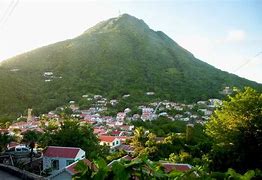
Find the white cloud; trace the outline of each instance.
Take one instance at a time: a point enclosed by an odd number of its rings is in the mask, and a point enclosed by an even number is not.
[[[239,42],[245,40],[246,36],[246,34],[244,30],[232,30],[228,31],[228,33],[225,39],[226,42]]]

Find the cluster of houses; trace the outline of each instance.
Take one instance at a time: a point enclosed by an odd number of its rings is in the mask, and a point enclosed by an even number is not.
[[[102,112],[107,111],[107,104],[116,105],[120,101],[115,99],[108,100],[100,95],[96,95],[92,96],[88,95],[81,96],[88,101],[92,100],[94,102],[91,108],[80,110],[79,107],[75,101],[69,101],[68,106],[72,111],[71,116],[78,119],[80,123],[85,123],[92,124],[95,133],[99,138],[101,142],[99,143],[108,145],[112,148],[123,145],[125,145],[125,140],[131,137],[133,133],[134,126],[125,123],[128,121],[151,121],[163,116],[164,116],[172,121],[176,121],[178,120],[187,122],[189,124],[193,124],[198,123],[205,124],[212,114],[215,108],[221,105],[222,101],[218,99],[210,99],[206,101],[199,101],[193,104],[185,104],[167,101],[154,102],[136,107],[141,110],[141,114],[137,113],[132,113],[132,109],[126,107],[122,112],[118,112],[115,117],[113,116],[104,116]],[[28,117],[19,117],[18,120],[23,119],[27,121],[19,121],[10,125],[8,129],[4,129],[1,131],[8,131],[12,135],[17,134],[15,135],[22,136],[27,130],[33,130],[43,132],[43,127],[48,125],[51,121],[60,124],[61,117],[57,111],[52,111],[39,117],[32,116],[32,109],[28,109]],[[64,108],[56,108],[62,110]],[[45,75],[50,77],[50,74]],[[151,95],[154,92],[150,92]]]
[[[109,119],[114,119],[120,124],[127,120],[131,121],[134,120],[151,121],[156,119],[161,116],[165,116],[171,120],[179,120],[186,121],[189,123],[199,123],[203,124],[209,119],[213,112],[215,108],[221,105],[222,101],[218,99],[210,99],[206,101],[199,101],[196,103],[190,104],[186,104],[174,102],[167,101],[167,100],[159,102],[153,102],[145,105],[141,105],[136,108],[142,110],[140,114],[131,112],[133,111],[127,106],[122,112],[118,112],[115,117],[101,117],[100,114],[108,110],[107,104],[114,106],[121,101],[116,99],[108,100],[100,95],[88,96],[90,95],[83,95],[82,98],[86,98],[87,101],[93,101],[92,107],[88,109],[80,111],[78,106],[76,105],[75,101],[70,101],[70,108],[75,112],[74,117],[85,118],[90,118],[92,115],[92,119],[96,119],[96,121],[103,122],[107,121]],[[122,97],[123,99],[128,98],[131,94],[127,94]],[[155,92],[146,92],[146,95],[153,95]],[[170,111],[175,111],[176,113],[169,114]],[[227,88],[226,91],[230,91]]]
[[[92,125],[95,133],[100,141],[100,145],[105,145],[109,146],[111,151],[119,150],[123,150],[129,153],[133,153],[133,148],[125,142],[133,136],[134,126],[126,122],[128,121],[152,121],[162,116],[174,121],[178,120],[185,121],[189,124],[199,123],[204,124],[212,114],[215,108],[221,105],[222,101],[218,99],[210,99],[206,101],[199,101],[193,104],[185,104],[167,101],[154,102],[136,107],[141,110],[141,114],[137,113],[132,113],[132,109],[126,107],[122,112],[118,112],[115,117],[111,116],[103,116],[101,112],[107,111],[107,104],[110,103],[113,107],[120,101],[115,99],[108,100],[100,95],[96,95],[92,96],[88,95],[81,96],[87,101],[93,101],[93,106],[87,109],[80,110],[78,104],[73,100],[68,103],[68,107],[72,110],[71,116],[77,119],[80,123],[84,124],[87,123]],[[72,179],[72,177],[76,172],[74,168],[76,164],[79,160],[83,160],[90,168],[94,168],[91,162],[85,158],[86,152],[79,148],[67,147],[61,147],[49,146],[43,153],[43,170],[51,170],[51,174],[48,179]],[[17,122],[10,125],[8,129],[0,129],[0,133],[5,132],[22,138],[23,134],[29,130],[43,132],[43,127],[48,125],[51,122],[57,122],[57,126],[62,119],[57,111],[51,111],[41,117],[36,117],[32,115],[32,109],[28,109],[28,115],[25,117],[19,117]],[[167,172],[175,168],[182,171],[191,169],[191,165],[185,164],[163,163],[162,164]],[[47,72],[43,75],[48,78],[54,74]],[[124,99],[129,97],[131,95],[127,94],[122,97]],[[153,95],[153,92],[147,92],[146,95]],[[63,107],[58,109],[63,110]],[[26,121],[21,121],[22,118]]]

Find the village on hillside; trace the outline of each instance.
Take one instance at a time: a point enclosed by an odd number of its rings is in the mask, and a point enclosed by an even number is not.
[[[115,106],[120,102],[116,99],[108,99],[100,95],[81,95],[85,101],[91,101],[91,107],[87,109],[80,109],[78,103],[73,100],[69,101],[68,104],[62,107],[58,107],[54,110],[39,116],[33,116],[33,109],[28,108],[27,116],[18,117],[16,121],[5,128],[0,129],[0,133],[6,133],[12,136],[16,136],[17,142],[8,143],[7,150],[0,155],[0,159],[4,164],[13,165],[12,155],[20,154],[18,160],[25,164],[33,161],[36,166],[41,169],[40,173],[50,169],[48,179],[71,179],[76,172],[73,168],[79,160],[84,159],[85,162],[90,165],[90,161],[85,158],[85,151],[78,147],[69,147],[49,146],[44,149],[37,149],[37,143],[34,147],[35,156],[33,160],[23,156],[23,154],[31,154],[30,145],[21,143],[24,134],[29,131],[44,132],[44,127],[48,127],[50,124],[60,126],[64,119],[65,114],[81,124],[88,124],[93,128],[93,132],[98,138],[100,145],[104,145],[110,147],[110,152],[123,151],[128,154],[120,158],[132,159],[132,155],[134,148],[127,142],[133,137],[135,128],[132,122],[137,121],[154,121],[162,116],[171,121],[184,121],[188,126],[193,127],[195,123],[203,125],[208,121],[214,110],[222,104],[221,99],[210,99],[203,101],[199,101],[193,104],[187,104],[172,102],[166,100],[159,102],[154,102],[138,106],[139,111],[133,113],[131,108],[127,107],[122,111],[116,113],[116,116],[105,116],[109,104],[111,108]],[[191,165],[185,164],[163,162],[164,167],[170,170],[175,169],[183,171],[191,169]],[[146,92],[144,96],[153,96],[155,92]],[[224,95],[231,93],[227,87],[223,91]],[[131,97],[127,94],[122,97],[124,99]],[[159,141],[161,141],[161,137],[158,137]]]

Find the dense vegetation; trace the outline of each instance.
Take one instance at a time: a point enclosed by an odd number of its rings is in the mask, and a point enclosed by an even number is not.
[[[246,171],[250,169],[262,168],[262,123],[262,94],[257,92],[253,89],[247,87],[244,92],[239,92],[236,96],[230,97],[230,101],[225,101],[222,107],[215,112],[211,119],[208,123],[206,127],[206,132],[214,141],[213,151],[211,154],[213,161],[210,168],[222,171],[229,167],[236,169],[242,172]]]
[[[107,166],[107,164],[101,159],[95,160],[91,167],[86,164],[82,161],[79,161],[75,169],[78,173],[73,176],[73,180],[112,180],[110,179],[119,180],[140,179],[142,180],[147,179],[160,180],[187,180],[192,179],[207,180],[214,180],[218,179],[225,180],[240,180],[261,179],[261,171],[257,170],[249,170],[243,175],[238,173],[234,170],[230,168],[227,172],[223,173],[214,172],[208,173],[200,167],[191,169],[191,170],[184,172],[174,170],[166,173],[162,164],[158,162],[154,162],[144,157],[131,160],[124,160],[116,161],[112,163],[112,167]]]
[[[0,70],[0,115],[4,116],[13,115],[19,115],[24,112],[26,108],[31,107],[35,110],[35,114],[48,111],[66,103],[71,100],[79,100],[83,94],[91,93],[96,94],[101,94],[106,97],[111,98],[118,98],[125,94],[131,94],[132,102],[146,102],[145,92],[150,91],[155,92],[155,98],[189,102],[212,97],[220,97],[219,92],[226,86],[239,86],[237,87],[250,86],[261,90],[261,85],[222,71],[215,68],[197,59],[189,52],[184,49],[162,32],[151,30],[144,22],[126,14],[125,15],[102,22],[75,38],[43,47],[7,60],[1,63]],[[48,75],[44,78],[44,72],[52,72],[54,75]]]

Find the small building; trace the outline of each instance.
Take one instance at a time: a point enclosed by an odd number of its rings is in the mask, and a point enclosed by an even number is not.
[[[131,112],[131,109],[130,108],[126,108],[124,111],[125,114],[126,112],[126,114]]]
[[[53,76],[53,72],[44,72],[44,76],[47,77],[49,76]]]
[[[126,113],[124,112],[118,112],[117,115],[116,120],[119,121],[124,121],[125,117],[126,117]]]
[[[146,95],[151,96],[155,94],[154,92],[146,92]]]
[[[168,173],[174,170],[182,172],[184,172],[188,171],[192,169],[192,166],[188,164],[177,163],[163,162],[165,163],[160,163],[163,165],[164,169],[165,172]]]
[[[122,96],[122,98],[126,98],[130,97],[130,94],[126,94]]]
[[[84,158],[85,158],[85,150],[84,152],[81,148],[73,147],[68,147],[52,146],[48,146],[47,149],[44,150],[43,155],[43,170],[51,169],[51,173],[52,175],[56,173],[64,168],[69,165],[75,162]]]
[[[56,173],[50,176],[49,177],[50,180],[72,180],[72,177],[78,172],[75,169],[76,166],[78,161],[75,162],[67,166]],[[84,159],[82,160],[90,169],[94,170],[98,169],[97,168],[94,164],[87,159]]]
[[[100,145],[106,145],[111,147],[109,148],[113,148],[121,145],[121,140],[116,136],[107,136],[101,135],[100,137],[99,135]]]
[[[102,97],[102,95],[94,95],[94,99],[97,100],[101,99]]]
[[[111,101],[110,99],[110,103],[113,107],[114,106],[119,102],[117,100],[113,99]]]
[[[122,145],[116,147],[117,150],[122,150],[128,153],[133,153],[134,152],[134,148],[132,146],[124,144],[120,144]]]
[[[209,99],[210,106],[213,107],[218,107],[222,105],[222,100],[218,99]]]

